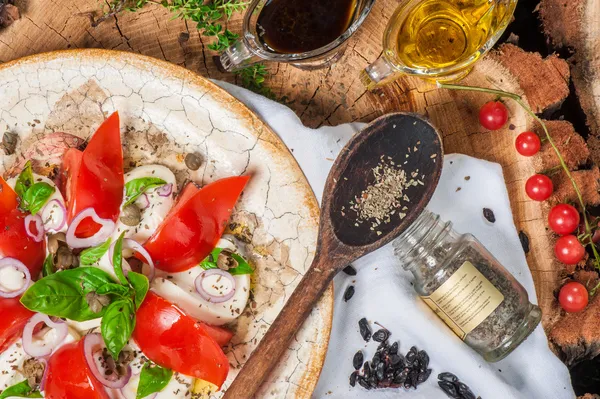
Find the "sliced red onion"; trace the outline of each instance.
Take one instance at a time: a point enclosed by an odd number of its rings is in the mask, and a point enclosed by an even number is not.
[[[47,315],[40,313],[36,313],[25,325],[23,332],[23,349],[28,355],[37,358],[47,356],[51,354],[54,348],[56,348],[66,337],[68,333],[68,327],[66,323],[61,320],[56,322],[52,321]],[[34,342],[34,334],[35,328],[39,323],[43,323],[56,331],[57,337],[53,342],[47,343],[43,341],[39,343]],[[47,335],[50,332],[46,332]]]
[[[39,362],[44,364],[44,370],[39,386],[39,390],[43,392],[45,390],[45,386],[47,378],[48,370],[48,363],[47,359],[43,358],[41,358],[36,360],[40,361]]]
[[[13,298],[18,296],[25,292],[29,286],[31,281],[31,276],[29,270],[22,262],[17,259],[9,257],[5,257],[7,258],[0,259],[0,270],[5,268],[12,267],[23,273],[24,277],[24,281],[22,287],[16,290],[10,291],[5,291],[0,288],[0,297],[5,298]]]
[[[132,374],[131,366],[128,364],[126,374],[122,376],[118,376],[114,373],[106,377],[103,367],[97,359],[102,356],[100,354],[105,347],[102,337],[99,333],[93,333],[85,336],[84,339],[84,354],[87,364],[95,378],[103,385],[112,389],[120,389],[127,385]]]
[[[236,285],[235,280],[231,274],[223,270],[219,269],[209,269],[202,272],[197,276],[194,282],[196,290],[200,295],[204,299],[209,302],[214,303],[221,303],[227,301],[233,297],[235,293],[236,289]],[[207,277],[213,275],[218,275],[229,280],[232,285],[232,289],[227,293],[223,295],[218,296],[212,295],[205,291],[202,285],[203,280]]]
[[[156,191],[157,194],[162,197],[167,197],[171,195],[173,190],[173,184],[169,183],[169,184],[164,185],[157,188]]]
[[[105,241],[113,233],[116,223],[109,219],[104,219],[100,218],[94,209],[90,207],[83,210],[75,217],[69,226],[66,235],[67,244],[72,248],[87,248],[99,245]],[[75,236],[76,229],[82,221],[90,216],[94,222],[101,225],[100,230],[92,236],[87,238],[79,238]]]
[[[150,255],[141,244],[132,239],[127,238],[123,239],[122,249],[130,249],[140,254],[144,258],[146,262],[145,262],[149,267],[148,274],[144,273],[150,282],[152,281],[155,275],[155,268],[154,263]],[[114,266],[113,262],[114,248],[116,242],[110,246],[109,251],[109,259],[112,267]],[[131,268],[127,262],[123,261],[122,263],[122,267],[125,277],[131,269]]]
[[[36,242],[40,242],[43,240],[44,234],[43,222],[39,214],[34,215],[28,214],[24,219],[26,234]],[[30,229],[32,221],[35,223],[35,227],[37,231],[37,234],[34,234]]]
[[[136,200],[136,204],[142,209],[146,209],[150,206],[150,202],[146,193],[144,193]]]
[[[65,205],[61,201],[57,199],[53,199],[46,204],[40,213],[45,216],[46,222],[44,222],[44,226],[46,230],[50,230],[56,233],[63,229],[66,223],[67,215],[67,211]],[[58,215],[58,219],[54,217]]]

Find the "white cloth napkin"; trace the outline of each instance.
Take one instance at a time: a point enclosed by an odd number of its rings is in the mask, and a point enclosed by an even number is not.
[[[457,337],[416,295],[411,285],[412,274],[404,270],[393,254],[393,248],[389,245],[357,261],[354,265],[358,271],[357,276],[338,275],[334,281],[335,293],[334,321],[326,361],[313,398],[382,398],[403,397],[415,399],[447,398],[437,385],[437,374],[444,371],[453,372],[478,395],[485,399],[571,399],[575,397],[567,369],[548,348],[547,339],[541,326],[508,357],[498,363],[487,363]],[[535,287],[513,221],[508,197],[500,165],[462,155],[452,154],[446,156],[442,176],[428,209],[453,222],[455,230],[461,233],[470,233],[477,237],[518,280],[527,289],[531,301],[536,303]],[[315,130],[304,127],[295,114],[287,107],[230,84],[216,82],[252,109],[276,131],[293,153],[307,177],[316,195],[320,201],[327,174],[335,157],[351,136],[361,128],[364,124],[349,124]],[[372,358],[378,343],[363,341],[358,330],[358,320],[365,316],[371,323],[376,321],[392,332],[391,341],[400,341],[401,353],[406,353],[413,345],[426,350],[430,356],[433,372],[429,380],[414,390],[400,392],[396,389],[367,391],[357,385],[354,389],[349,386],[348,377],[353,370],[352,357],[359,348],[365,352],[365,360]],[[493,225],[483,218],[483,208],[493,209],[496,221]],[[355,285],[355,295],[346,303],[343,299],[343,293],[348,285]]]

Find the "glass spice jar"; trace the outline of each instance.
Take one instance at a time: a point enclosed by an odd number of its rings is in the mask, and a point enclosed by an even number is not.
[[[395,254],[403,264],[405,269],[411,271],[415,277],[414,288],[427,305],[468,345],[480,354],[489,362],[498,361],[510,354],[534,330],[541,320],[541,309],[530,302],[526,290],[489,252],[472,234],[458,234],[452,228],[452,222],[443,222],[438,215],[425,210],[409,228],[394,241]]]

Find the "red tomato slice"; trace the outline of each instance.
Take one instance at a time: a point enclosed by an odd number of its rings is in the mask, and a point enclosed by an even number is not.
[[[17,259],[24,263],[28,268],[31,274],[32,279],[36,279],[40,273],[42,268],[45,256],[45,241],[36,242],[27,235],[24,220],[27,214],[18,209],[17,195],[11,187],[0,177],[0,186],[2,190],[0,194],[0,236],[0,257],[12,257]]]
[[[92,207],[101,218],[116,221],[118,217],[123,198],[124,184],[123,159],[120,132],[120,124],[118,112],[114,112],[109,118],[105,120],[92,137],[78,162],[76,153],[69,151],[69,164],[64,167],[71,169],[67,182],[69,188],[65,187],[68,200],[68,222],[70,223],[75,216],[86,208]],[[99,225],[89,218],[82,221],[75,232],[78,237],[90,237],[98,231]],[[78,172],[75,179],[73,172]]]
[[[204,323],[205,322],[198,322],[199,326],[212,338],[222,347],[227,345],[230,341],[233,336],[233,332],[225,328]]]
[[[23,329],[26,323],[35,313],[26,308],[19,302],[19,298],[0,298],[0,354],[21,337]]]
[[[163,367],[169,368],[186,375],[205,380],[221,387],[227,376],[229,369],[229,362],[218,343],[205,332],[207,330],[168,301],[149,291],[144,302],[137,312],[136,317],[136,324],[133,334],[133,338],[142,351],[149,359]]]
[[[69,343],[59,348],[50,358],[48,362],[48,371],[45,389],[45,399],[110,399],[104,387],[93,375],[85,359],[83,346],[84,340],[79,340],[81,341]]]
[[[83,152],[75,148],[70,148],[65,153],[62,162],[59,178],[59,188],[67,203],[69,203],[71,198],[74,198],[74,181],[78,174],[81,163]]]
[[[169,272],[179,272],[187,270],[196,265],[208,256],[217,243],[224,231],[226,223],[231,215],[232,210],[248,180],[249,176],[223,178],[202,188],[192,195],[193,190],[187,188],[181,193],[191,197],[184,201],[180,200],[173,210],[144,245],[152,258],[157,268]]]

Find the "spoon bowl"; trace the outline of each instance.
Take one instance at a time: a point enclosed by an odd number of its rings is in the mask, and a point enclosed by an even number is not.
[[[443,156],[441,136],[431,124],[415,114],[395,113],[379,117],[351,139],[338,156],[328,176],[323,195],[319,234],[315,258],[301,281],[230,387],[225,392],[224,399],[252,398],[287,348],[290,341],[306,319],[314,306],[337,273],[351,262],[381,247],[400,235],[421,213],[431,198],[441,175]]]

